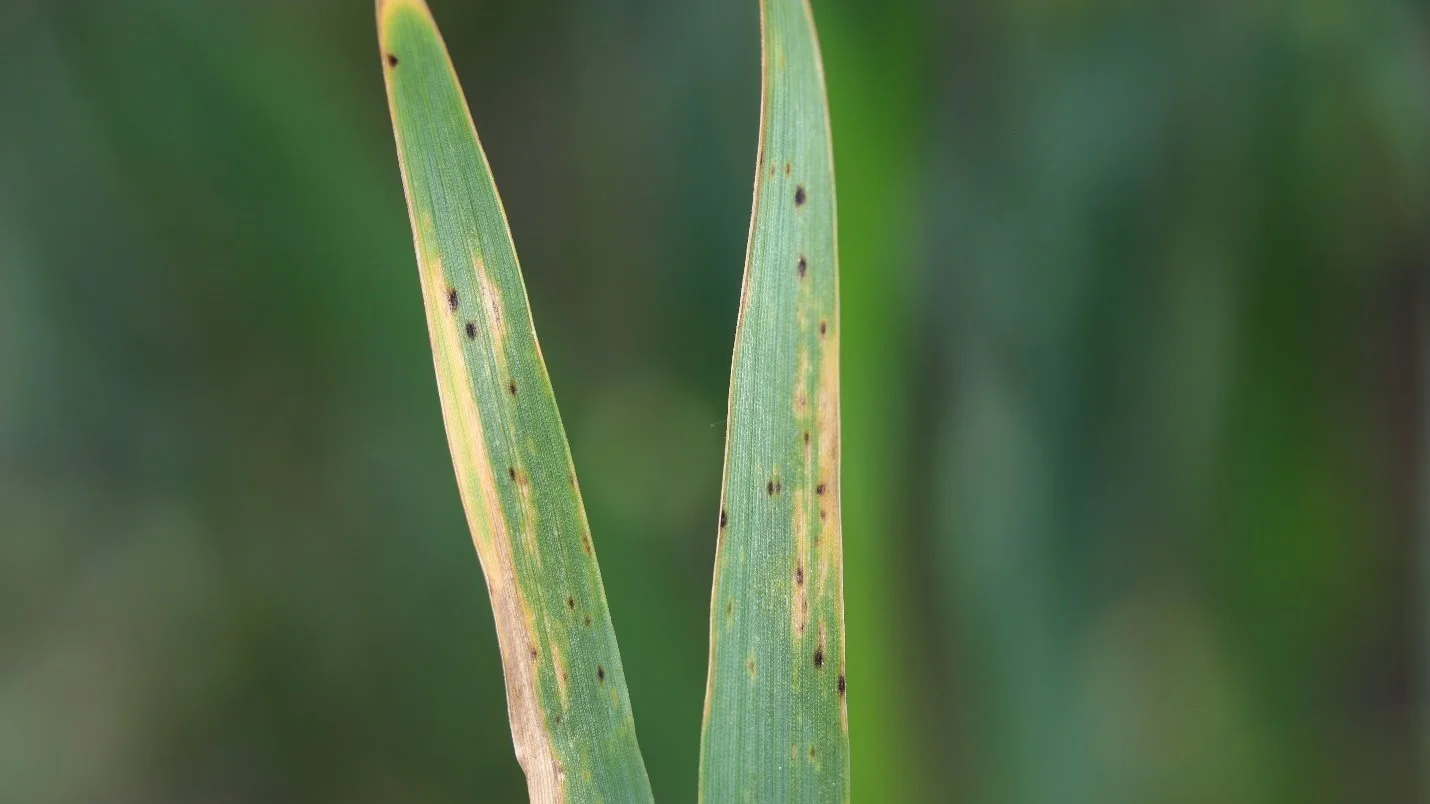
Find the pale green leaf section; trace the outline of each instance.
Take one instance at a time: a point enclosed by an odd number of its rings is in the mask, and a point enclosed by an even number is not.
[[[444,420],[462,500],[492,602],[505,675],[507,701],[517,758],[526,773],[531,801],[611,802],[650,801],[651,791],[637,742],[626,682],[568,446],[535,333],[521,274],[502,206],[457,79],[433,19],[422,0],[378,0],[377,11],[382,63],[412,226]]]
[[[712,602],[710,659],[700,773],[701,799],[708,802],[843,801],[850,797],[839,491],[839,336],[834,181],[824,81],[811,9],[804,0],[764,0],[761,9],[763,48],[761,127],[752,219],[732,371],[724,480]]]

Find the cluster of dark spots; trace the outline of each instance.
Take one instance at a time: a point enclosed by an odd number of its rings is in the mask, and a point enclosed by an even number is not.
[[[510,396],[515,397],[517,394],[517,387],[513,379],[508,381],[507,390]]]
[[[449,288],[447,292],[447,300],[450,311],[457,311],[459,304],[459,299],[457,290],[454,288]]]
[[[782,486],[778,479],[771,479],[767,484],[766,490],[768,495],[773,495],[780,492],[782,490]]]
[[[467,322],[465,326],[465,332],[469,340],[475,340],[477,334],[476,325],[472,322]]]
[[[803,205],[806,200],[806,193],[803,186],[799,185],[796,189],[794,198],[794,202],[797,207]]]
[[[720,514],[719,526],[722,530],[727,526],[728,516],[726,510],[722,508]]]
[[[386,60],[389,67],[396,67],[399,62],[398,57],[393,54],[389,53],[386,56]]]
[[[846,684],[845,677],[842,673],[838,677],[837,685],[839,694],[842,696],[845,694],[846,688]]]
[[[569,609],[574,610],[575,606],[575,602],[573,597],[569,596],[566,599],[566,604]]]
[[[516,481],[516,469],[512,466],[508,466],[508,473],[509,477],[512,481]]]
[[[816,495],[821,496],[825,494],[826,489],[826,485],[823,483],[819,483],[816,487]]]
[[[605,678],[605,672],[604,667],[598,664],[597,673],[598,682],[604,683]]]
[[[819,325],[819,332],[820,336],[825,336],[827,332],[827,321],[821,321]]]
[[[813,663],[815,668],[818,669],[822,668],[824,661],[824,654],[822,646],[820,646],[815,649],[813,656]]]
[[[586,614],[583,619],[584,625],[588,627],[591,625],[591,618],[589,614]]]
[[[807,272],[807,261],[804,256],[800,256],[797,265],[797,271],[798,275],[801,279],[805,277]]]
[[[797,564],[795,575],[795,580],[797,585],[802,585],[804,581],[804,570],[802,565]]]

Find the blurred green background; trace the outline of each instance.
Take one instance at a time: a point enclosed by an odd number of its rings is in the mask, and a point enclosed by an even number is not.
[[[1430,375],[1430,8],[1385,0],[969,0],[816,0],[832,108],[840,207],[849,699],[856,802],[1410,802],[1430,798],[1425,618],[1430,602],[1423,409]],[[0,803],[520,801],[526,791],[511,748],[491,614],[450,472],[368,0],[4,0],[0,119]],[[758,26],[754,0],[433,1],[507,205],[543,346],[582,479],[652,783],[661,801],[694,800],[728,367],[747,227],[758,117]]]

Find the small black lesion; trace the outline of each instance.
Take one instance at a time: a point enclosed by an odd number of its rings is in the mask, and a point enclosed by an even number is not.
[[[728,520],[728,516],[726,510],[722,508],[720,514],[719,525],[721,529],[726,528]]]
[[[475,340],[477,335],[477,330],[475,325],[472,321],[465,324],[465,331],[466,335],[469,340]]]
[[[516,471],[514,466],[508,466],[508,475],[510,480],[515,481],[516,479]]]
[[[816,495],[821,496],[825,494],[826,490],[826,484],[822,483],[818,483],[816,487]]]
[[[565,600],[568,609],[574,610],[575,606],[575,602],[573,597],[569,596]]]
[[[804,569],[801,565],[797,565],[795,573],[795,580],[797,585],[803,585],[804,581]]]
[[[456,311],[459,306],[459,299],[457,290],[454,288],[449,288],[447,292],[447,301],[450,311]]]
[[[825,336],[827,333],[827,321],[821,321],[819,325],[819,333],[821,337]]]
[[[797,270],[798,276],[802,279],[806,276],[807,270],[807,260],[802,254],[799,258],[797,265]]]
[[[846,682],[844,674],[839,674],[837,684],[838,692],[842,697],[846,691]]]
[[[530,658],[534,660],[538,658],[538,649],[533,645],[529,647],[529,654]]]
[[[794,202],[797,207],[802,206],[807,199],[805,188],[800,184],[796,189],[794,198]]]
[[[603,666],[599,665],[598,664],[597,673],[598,682],[604,684],[606,674]]]
[[[507,390],[510,396],[515,397],[517,394],[517,387],[513,379],[508,381]]]
[[[824,663],[824,653],[822,647],[817,647],[813,655],[813,664],[816,669],[821,669]]]
[[[776,479],[770,479],[767,483],[766,489],[767,495],[773,496],[781,491],[782,489],[781,483]]]
[[[397,56],[389,52],[386,56],[386,60],[387,64],[390,68],[394,68],[398,65],[399,61]]]
[[[583,617],[583,622],[585,626],[589,627],[591,624],[591,618],[589,614],[588,614]]]
[[[802,435],[804,445],[808,445],[810,442],[810,434],[808,431],[804,431]]]

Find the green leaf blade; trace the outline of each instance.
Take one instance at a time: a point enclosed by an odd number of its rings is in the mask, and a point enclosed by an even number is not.
[[[517,257],[497,191],[440,33],[422,0],[378,0],[379,39],[397,147],[412,226],[442,408],[462,501],[493,604],[516,754],[526,774],[531,801],[650,801],[651,791],[638,743],[623,669],[568,446],[533,325]]]
[[[839,338],[834,179],[824,81],[811,9],[804,0],[763,0],[761,18],[763,46],[761,130],[752,219],[732,372],[724,481],[712,602],[710,663],[702,739],[701,798],[707,801],[843,801],[850,797],[839,490]]]

